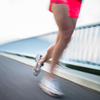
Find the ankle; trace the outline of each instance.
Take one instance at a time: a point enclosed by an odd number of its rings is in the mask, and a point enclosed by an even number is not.
[[[50,73],[46,73],[45,77],[47,77],[49,79],[54,79],[55,78],[54,74]]]
[[[40,59],[40,63],[43,67],[44,63],[42,60],[41,61]]]

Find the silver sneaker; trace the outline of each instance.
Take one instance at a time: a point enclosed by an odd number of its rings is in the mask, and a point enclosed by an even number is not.
[[[43,56],[38,54],[36,57],[35,62],[36,60],[36,65],[33,69],[33,73],[35,76],[39,76],[38,75],[40,72],[42,66],[44,66],[40,64],[40,61],[42,57]]]
[[[41,87],[43,91],[51,96],[55,97],[59,97],[64,96],[64,95],[57,80],[55,79],[51,79],[51,80],[45,77],[43,79],[42,77],[40,84],[39,83],[40,87],[40,89]]]

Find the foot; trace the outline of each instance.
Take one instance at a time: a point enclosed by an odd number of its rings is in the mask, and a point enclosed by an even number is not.
[[[59,84],[56,79],[49,79],[45,77],[41,80],[40,84],[39,84],[43,91],[51,96],[56,97],[60,97],[64,95],[60,88]]]
[[[36,60],[36,65],[33,69],[33,74],[36,76],[38,76],[40,72],[41,68],[43,65],[41,65],[40,61],[42,57],[43,56],[38,54],[36,57],[35,62]]]

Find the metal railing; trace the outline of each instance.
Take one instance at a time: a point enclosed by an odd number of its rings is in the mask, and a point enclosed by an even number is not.
[[[71,40],[67,47],[62,55],[62,56],[59,61],[66,64],[74,65],[87,68],[87,67],[90,68],[100,70],[100,23],[95,24],[86,26],[77,27],[73,33]],[[35,57],[35,54],[36,56],[38,52],[39,53],[43,55],[45,54],[47,49],[51,44],[55,42],[57,36],[57,32],[50,32],[52,33],[45,34],[43,35],[30,38],[17,41],[14,41],[0,46],[0,51],[5,52],[16,54],[17,54]]]
[[[72,36],[72,38],[66,49],[65,49],[63,54],[60,60],[62,62],[66,63],[70,63],[76,65],[87,67],[90,67],[94,69],[100,69],[100,23],[98,23],[96,24],[90,25],[78,27],[76,28]],[[57,34],[57,32],[51,32],[51,33],[37,37],[43,39],[52,43],[55,42]],[[93,66],[91,65],[95,65],[95,67]]]

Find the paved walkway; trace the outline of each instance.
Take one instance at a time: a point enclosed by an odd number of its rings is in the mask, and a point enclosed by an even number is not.
[[[84,87],[71,82],[58,77],[58,81],[60,82],[61,86],[62,89],[65,95],[63,98],[55,98],[51,97],[43,92],[39,87],[38,85],[40,80],[44,73],[42,70],[38,77],[35,77],[32,72],[32,67],[29,66],[19,62],[3,56],[0,56],[0,100],[100,100],[100,93],[89,89]]]

